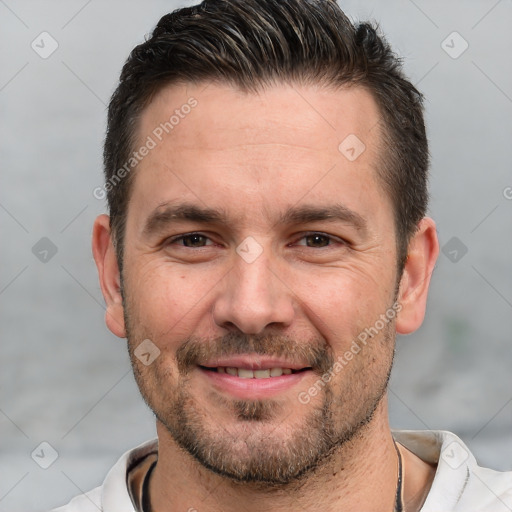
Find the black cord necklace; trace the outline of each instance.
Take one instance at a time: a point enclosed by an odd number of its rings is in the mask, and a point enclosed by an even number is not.
[[[396,492],[394,512],[404,512],[402,495],[403,479],[403,467],[401,454],[395,441],[393,439],[398,458],[398,474]],[[157,461],[154,461],[148,470],[143,482],[141,502],[142,512],[152,512],[149,496],[149,483],[151,474],[156,466]]]
[[[398,459],[398,474],[397,483],[394,512],[404,512],[402,493],[403,481],[403,467],[401,454],[395,441],[393,440],[394,445],[397,453]]]
[[[147,472],[144,478],[142,489],[141,504],[142,512],[152,512],[151,504],[149,497],[149,483],[151,474],[156,466],[157,462],[156,459],[150,467]]]

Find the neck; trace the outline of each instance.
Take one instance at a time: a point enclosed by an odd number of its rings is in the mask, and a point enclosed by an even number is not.
[[[331,511],[359,512],[364,509],[376,512],[388,512],[394,508],[397,480],[397,455],[387,420],[387,400],[382,400],[371,422],[353,439],[339,448],[324,464],[295,484],[270,488],[260,485],[234,482],[207,469],[178,447],[162,425],[157,425],[159,441],[159,459],[150,483],[150,493],[153,511],[169,512],[173,510],[207,510],[212,512],[245,510],[249,512],[265,512],[271,509],[276,512],[287,511],[297,509]]]

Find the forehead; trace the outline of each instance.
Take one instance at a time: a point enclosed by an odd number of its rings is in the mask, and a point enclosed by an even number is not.
[[[376,140],[379,117],[378,108],[371,94],[361,87],[336,88],[319,85],[304,86],[289,84],[269,86],[258,92],[246,92],[226,84],[204,83],[200,84],[177,84],[165,87],[155,96],[143,113],[139,127],[139,135],[143,137],[156,131],[157,139],[161,131],[162,138],[172,138],[174,147],[195,147],[221,149],[235,146],[241,142],[248,144],[282,144],[319,150],[338,151],[339,144],[350,134],[358,135],[369,150]]]
[[[163,88],[143,112],[138,129],[138,143],[141,147],[151,141],[151,148],[136,167],[129,210],[135,209],[141,219],[161,204],[183,199],[218,208],[229,209],[240,218],[245,217],[256,223],[264,215],[268,219],[306,197],[311,205],[341,200],[352,209],[359,209],[363,214],[378,213],[380,186],[375,178],[379,158],[379,115],[378,108],[371,94],[361,88],[334,89],[319,86],[275,85],[257,93],[245,92],[225,84],[177,84]],[[366,196],[366,205],[360,200]]]

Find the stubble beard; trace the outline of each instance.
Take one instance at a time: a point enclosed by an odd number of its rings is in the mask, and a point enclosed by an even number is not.
[[[135,377],[143,398],[178,446],[189,454],[205,468],[234,482],[249,483],[260,489],[271,489],[297,485],[328,462],[356,437],[363,435],[386,391],[393,362],[394,348],[394,322],[390,322],[383,331],[369,342],[339,374],[321,388],[316,401],[305,405],[297,401],[292,412],[284,413],[282,408],[291,406],[276,400],[237,400],[218,395],[212,396],[218,406],[230,411],[231,425],[225,426],[215,421],[198,403],[190,391],[189,377],[200,354],[251,353],[278,355],[296,353],[308,356],[319,378],[334,365],[334,357],[324,340],[317,339],[308,344],[298,343],[278,335],[252,336],[230,334],[214,341],[193,339],[186,340],[177,351],[177,370],[169,369],[163,356],[158,358],[147,368],[134,356],[134,349],[146,336],[131,324],[129,309],[125,307],[125,322],[130,356]],[[300,422],[294,421],[295,411],[301,416]]]

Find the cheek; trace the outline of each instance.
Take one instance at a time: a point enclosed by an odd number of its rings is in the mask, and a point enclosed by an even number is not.
[[[132,307],[136,308],[138,322],[157,333],[167,332],[172,329],[174,335],[177,329],[183,333],[189,334],[187,326],[192,326],[197,320],[198,315],[203,314],[208,305],[209,292],[213,289],[218,279],[218,273],[196,268],[192,272],[183,266],[161,262],[150,262],[133,270],[129,288]]]
[[[302,310],[309,320],[316,328],[331,344],[336,351],[337,345],[342,348],[361,332],[366,327],[373,324],[380,314],[384,313],[389,304],[389,298],[383,285],[376,286],[374,277],[361,271],[357,268],[347,266],[346,268],[324,269],[314,272],[308,271],[294,277],[293,293],[302,304]],[[387,279],[383,274],[382,280]]]

